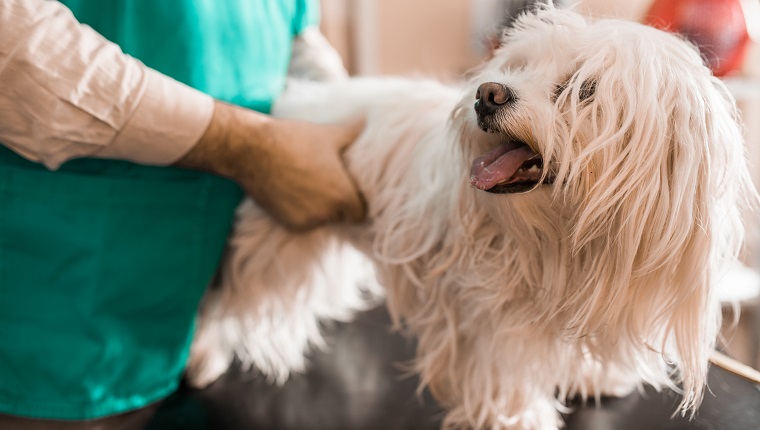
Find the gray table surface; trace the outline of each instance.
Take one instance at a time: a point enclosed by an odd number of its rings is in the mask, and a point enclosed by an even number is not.
[[[414,352],[413,342],[391,332],[389,319],[384,309],[378,308],[362,314],[353,323],[337,325],[329,330],[330,350],[313,354],[311,369],[305,374],[295,376],[281,387],[273,387],[256,374],[233,370],[205,390],[193,390],[185,387],[161,405],[147,428],[151,430],[207,430],[245,429],[308,430],[439,429],[442,412],[428,393],[416,394],[417,378],[406,376],[400,364],[410,359]],[[760,391],[758,387],[720,369],[712,369],[710,377],[710,390],[695,419],[670,418],[678,401],[678,395],[670,391],[659,393],[649,390],[643,394],[636,393],[621,399],[605,399],[600,406],[576,404],[566,420],[568,430],[673,430],[688,429],[721,430],[760,430]]]

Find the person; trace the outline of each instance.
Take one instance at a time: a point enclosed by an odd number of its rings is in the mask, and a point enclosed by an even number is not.
[[[318,16],[315,0],[235,0],[158,2],[151,0],[5,0],[0,3],[0,185],[0,357],[0,413],[36,420],[93,420],[143,408],[169,395],[177,388],[189,350],[197,306],[218,265],[243,190],[289,228],[306,229],[331,221],[359,222],[364,216],[365,206],[339,155],[361,131],[361,124],[332,126],[272,119],[266,115],[283,87],[294,42],[316,24]]]

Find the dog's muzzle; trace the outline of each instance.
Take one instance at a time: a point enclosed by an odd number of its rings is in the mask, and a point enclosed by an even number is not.
[[[509,109],[514,105],[518,98],[516,93],[506,85],[494,82],[486,82],[479,86],[476,93],[475,111],[479,128],[485,132],[500,134],[500,140],[496,146],[473,161],[471,168],[470,183],[472,187],[492,193],[515,193],[529,191],[542,184],[551,184],[553,180],[551,175],[544,172],[543,158],[526,143],[509,135],[498,124],[499,118],[504,116],[498,114],[500,110]]]

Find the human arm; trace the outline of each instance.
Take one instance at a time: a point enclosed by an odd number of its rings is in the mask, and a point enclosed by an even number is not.
[[[361,201],[339,161],[340,150],[355,133],[346,129],[303,123],[285,123],[242,109],[214,102],[212,98],[146,67],[88,27],[80,25],[68,10],[58,2],[37,0],[5,0],[0,3],[0,142],[21,155],[54,169],[69,159],[83,157],[123,159],[143,164],[180,166],[208,170],[237,180],[260,203],[288,226],[300,228],[339,218],[353,220],[364,216]],[[277,165],[305,166],[291,171],[307,176],[299,180],[272,181],[266,175]],[[225,158],[225,148],[230,150],[234,158]],[[294,191],[306,184],[305,192]],[[296,138],[298,142],[282,142]]]
[[[245,109],[216,101],[212,122],[202,138],[176,165],[183,167],[207,171],[236,180],[254,200],[276,218],[293,229],[310,228],[329,221],[359,222],[365,217],[366,207],[353,181],[346,171],[341,158],[341,152],[354,141],[363,128],[359,122],[349,125],[323,125],[300,121],[279,120]]]
[[[58,2],[37,0],[3,0],[0,4],[0,141],[22,156],[55,169],[67,160],[82,157],[95,157],[124,159],[143,164],[169,165],[184,155],[201,136],[210,122],[213,112],[213,99],[148,68],[137,60],[122,53],[118,46],[109,42],[90,28],[79,24],[68,9]]]

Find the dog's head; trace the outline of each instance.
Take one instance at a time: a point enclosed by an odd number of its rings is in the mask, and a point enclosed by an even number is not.
[[[683,406],[691,406],[700,399],[707,366],[707,356],[717,333],[720,316],[712,298],[712,287],[725,262],[734,261],[743,238],[740,204],[755,198],[746,166],[742,136],[733,101],[719,80],[713,77],[695,48],[676,36],[634,23],[613,20],[589,21],[579,15],[549,7],[524,16],[504,35],[503,44],[476,73],[452,120],[459,133],[472,187],[468,192],[474,207],[485,208],[492,220],[516,239],[510,246],[524,255],[518,258],[523,281],[533,289],[531,305],[540,324],[558,320],[557,330],[571,338],[589,338],[588,348],[600,354],[626,344],[667,354],[678,364],[687,394]]]

